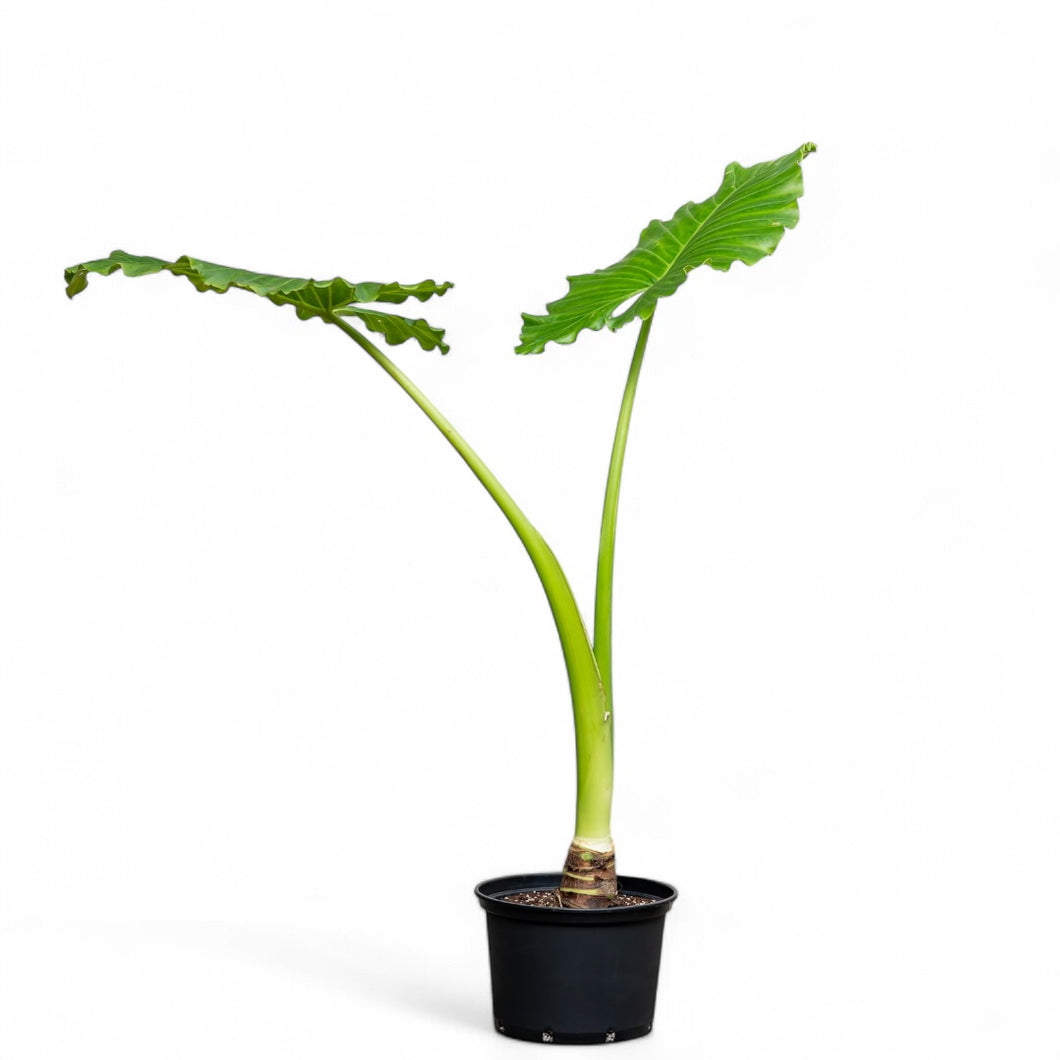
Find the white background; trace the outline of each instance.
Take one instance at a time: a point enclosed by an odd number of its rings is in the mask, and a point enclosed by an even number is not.
[[[514,535],[457,458],[398,390],[343,335],[244,294],[202,295],[174,277],[96,279],[73,304],[63,295],[62,267],[121,249],[306,276],[457,283],[423,314],[449,331],[449,357],[402,347],[395,356],[463,430],[552,543],[587,609],[607,452],[635,329],[516,358],[519,315],[563,294],[565,274],[605,266],[629,251],[646,221],[713,193],[728,161],[761,162],[813,138],[800,226],[754,269],[698,273],[658,310],[634,418],[619,534],[615,635],[618,775],[614,825],[621,871],[671,880],[682,892],[669,920],[655,1032],[622,1055],[833,1060],[1060,1057],[1060,672],[1060,439],[1056,324],[1057,16],[1053,3],[534,3],[122,3],[11,5],[2,32],[1,473],[2,1060],[522,1056],[490,1027],[484,919],[470,891],[484,876],[557,867],[573,826],[573,744],[562,662],[543,596]]]

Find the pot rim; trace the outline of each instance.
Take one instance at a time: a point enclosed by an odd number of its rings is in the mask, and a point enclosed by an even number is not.
[[[532,906],[504,901],[506,895],[531,890],[549,890],[558,887],[561,877],[559,872],[510,875],[488,879],[475,886],[475,895],[486,914],[539,923],[560,923],[583,926],[596,926],[645,920],[663,916],[669,911],[678,893],[672,885],[648,878],[622,875],[618,878],[620,891],[653,899],[651,903],[631,906],[620,906],[597,909],[578,909]]]

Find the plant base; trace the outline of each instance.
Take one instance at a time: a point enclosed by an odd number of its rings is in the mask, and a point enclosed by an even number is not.
[[[503,896],[531,890],[548,890],[559,886],[559,873],[501,877],[483,882],[474,891],[486,911],[495,1027],[500,1034],[524,1040],[558,1044],[604,1044],[643,1036],[652,1030],[665,915],[676,899],[676,889],[664,883],[637,877],[620,877],[620,891],[652,898],[651,904],[594,909],[547,908],[506,902]]]

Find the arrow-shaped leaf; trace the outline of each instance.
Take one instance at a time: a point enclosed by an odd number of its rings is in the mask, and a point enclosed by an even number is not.
[[[133,255],[117,250],[106,258],[83,263],[66,269],[67,295],[72,298],[86,288],[89,274],[109,275],[120,269],[128,276],[142,276],[167,271],[187,278],[200,292],[211,291],[222,293],[233,287],[265,297],[277,305],[292,305],[301,320],[317,316],[327,321],[341,315],[353,315],[363,320],[369,329],[383,335],[389,345],[394,345],[416,338],[422,348],[448,351],[443,331],[420,319],[415,320],[382,312],[357,308],[355,303],[400,303],[412,298],[424,301],[435,295],[441,296],[453,285],[448,282],[439,284],[430,279],[411,285],[372,282],[352,283],[340,277],[327,281],[269,275],[222,266],[185,256],[171,262],[159,258]]]
[[[517,353],[540,353],[548,342],[572,343],[583,329],[618,329],[634,319],[650,317],[659,298],[672,294],[683,283],[688,272],[702,264],[726,272],[737,259],[750,266],[775,250],[785,230],[796,226],[799,217],[797,200],[803,193],[801,161],[817,147],[808,142],[795,151],[776,160],[745,168],[734,162],[727,167],[720,189],[703,203],[687,203],[668,221],[654,220],[642,231],[638,245],[617,263],[592,273],[568,277],[569,292],[547,306],[545,315],[525,314]]]

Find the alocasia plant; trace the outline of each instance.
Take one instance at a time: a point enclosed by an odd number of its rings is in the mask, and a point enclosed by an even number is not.
[[[704,264],[724,273],[737,260],[749,265],[774,252],[785,231],[798,224],[798,200],[803,191],[801,162],[817,148],[810,142],[783,157],[746,168],[732,162],[717,192],[703,202],[686,204],[668,221],[652,221],[643,231],[635,248],[617,263],[591,273],[570,277],[568,294],[547,305],[544,315],[524,314],[517,354],[541,353],[549,342],[572,343],[584,329],[614,331],[635,320],[641,321],[620,409],[606,485],[598,555],[593,634],[590,638],[565,575],[548,544],[474,450],[400,368],[368,338],[366,331],[382,336],[388,346],[415,339],[424,350],[448,351],[442,328],[379,308],[443,295],[453,285],[429,280],[414,284],[310,280],[255,273],[185,257],[172,261],[115,251],[107,257],[73,266],[64,272],[70,298],[86,288],[89,274],[141,276],[166,271],[186,278],[200,291],[224,292],[233,287],[263,296],[278,305],[292,305],[300,319],[318,317],[347,334],[408,394],[456,450],[508,519],[530,557],[547,597],[559,637],[569,681],[576,733],[577,789],[575,828],[558,893],[562,905],[584,908],[610,905],[618,889],[611,835],[613,697],[611,634],[615,533],[624,454],[636,388],[657,302],[676,291],[691,270]]]

